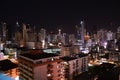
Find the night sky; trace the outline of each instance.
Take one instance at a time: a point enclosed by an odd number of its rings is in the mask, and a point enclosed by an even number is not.
[[[48,31],[57,30],[55,29],[60,28],[64,31],[62,32],[71,32],[71,33],[75,31],[75,25],[80,23],[81,20],[84,20],[85,24],[85,26],[87,29],[87,31],[94,31],[92,30],[96,28],[98,29],[102,28],[106,28],[110,30],[116,30],[116,29],[120,24],[120,6],[119,2],[110,0],[105,1],[91,0],[86,1],[84,0],[83,1],[79,0],[79,2],[72,2],[68,1],[64,2],[60,1],[53,1],[49,0],[49,2],[45,2],[38,0],[39,1],[31,0],[0,0],[0,22],[5,22],[12,25],[15,25],[16,21],[17,21],[22,24],[23,23],[34,25],[41,28],[42,27],[46,28]]]

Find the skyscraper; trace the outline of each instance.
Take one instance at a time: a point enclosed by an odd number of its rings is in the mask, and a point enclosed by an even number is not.
[[[84,44],[84,22],[82,21],[81,20],[80,25],[76,25],[77,33],[77,41],[83,44]]]
[[[84,22],[82,21],[80,22],[81,26],[81,38],[83,45],[84,43]]]
[[[23,24],[23,42],[26,42],[27,38],[27,29],[25,24]]]
[[[6,41],[7,32],[7,28],[6,23],[2,23],[2,41]]]
[[[40,35],[41,33],[40,38],[40,39],[42,43],[42,48],[45,48],[45,43],[46,35],[46,31],[43,27],[40,31]]]

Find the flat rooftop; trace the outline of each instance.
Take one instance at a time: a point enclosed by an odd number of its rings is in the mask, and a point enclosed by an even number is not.
[[[18,65],[14,63],[7,59],[3,60],[0,60],[0,71],[6,71],[11,69],[19,67],[18,66]]]
[[[67,56],[60,58],[63,60],[68,61],[73,60],[78,58],[76,56],[80,57],[84,57],[88,55],[86,54],[77,54],[73,57]]]
[[[58,56],[57,54],[50,53],[46,53],[38,54],[40,53],[36,54],[26,53],[22,54],[19,55],[22,56],[23,56],[34,60],[46,58]]]
[[[80,57],[84,57],[89,55],[88,54],[84,54],[82,53],[80,54],[76,54]]]
[[[78,58],[66,56],[64,57],[63,57],[60,59],[67,61],[73,60]]]

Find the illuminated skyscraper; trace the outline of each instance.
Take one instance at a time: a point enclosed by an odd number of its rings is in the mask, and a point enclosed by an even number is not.
[[[77,41],[82,43],[83,45],[84,43],[84,23],[85,22],[81,21],[79,26],[77,25],[76,24],[77,34]]]
[[[118,40],[120,37],[120,25],[117,29],[117,35],[116,36]]]
[[[58,29],[58,35],[61,36],[61,29]]]
[[[26,42],[27,40],[27,29],[25,24],[23,24],[23,42]]]
[[[15,34],[14,32],[13,38],[15,38],[15,42],[19,45],[21,40],[22,40],[22,33],[20,32],[22,32],[20,28],[20,26],[18,22],[16,22],[15,29]]]
[[[2,23],[2,40],[5,41],[6,41],[7,33],[7,28],[6,23]]]
[[[19,23],[17,21],[15,27],[15,32],[18,32],[20,27]]]
[[[74,26],[76,27],[77,33],[77,38],[76,36],[78,43],[81,39],[81,29],[78,25]]]
[[[80,22],[81,26],[81,38],[83,45],[84,43],[84,22],[82,21]]]
[[[40,39],[42,43],[42,48],[45,48],[45,43],[46,35],[46,31],[43,27],[40,31]]]

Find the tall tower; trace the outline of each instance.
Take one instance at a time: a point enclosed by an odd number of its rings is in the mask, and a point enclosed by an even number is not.
[[[83,45],[84,43],[84,21],[82,21],[80,22],[81,26],[81,38]]]
[[[23,24],[23,41],[25,42],[27,39],[27,29],[25,24]]]
[[[15,41],[19,46],[20,44],[21,39],[22,41],[22,35],[19,23],[17,22],[16,21],[15,29],[14,38],[15,36]]]
[[[116,36],[118,40],[120,37],[120,25],[117,29],[117,36]]]
[[[17,21],[15,27],[16,31],[15,29],[16,32],[20,32],[20,26],[18,22]]]
[[[58,35],[61,36],[61,29],[58,29]]]
[[[45,43],[46,45],[45,41],[46,35],[46,31],[43,27],[40,31],[41,36],[40,39],[42,43],[42,48],[45,48]]]
[[[46,31],[43,27],[40,31],[41,35],[41,41],[44,40],[45,40],[46,35]]]
[[[77,34],[77,40],[78,42],[81,41],[81,30],[80,26],[76,25],[75,28],[76,26]]]
[[[6,23],[2,23],[2,33],[3,31],[2,36],[3,36],[2,39],[4,41],[6,41],[7,33],[7,28]]]

